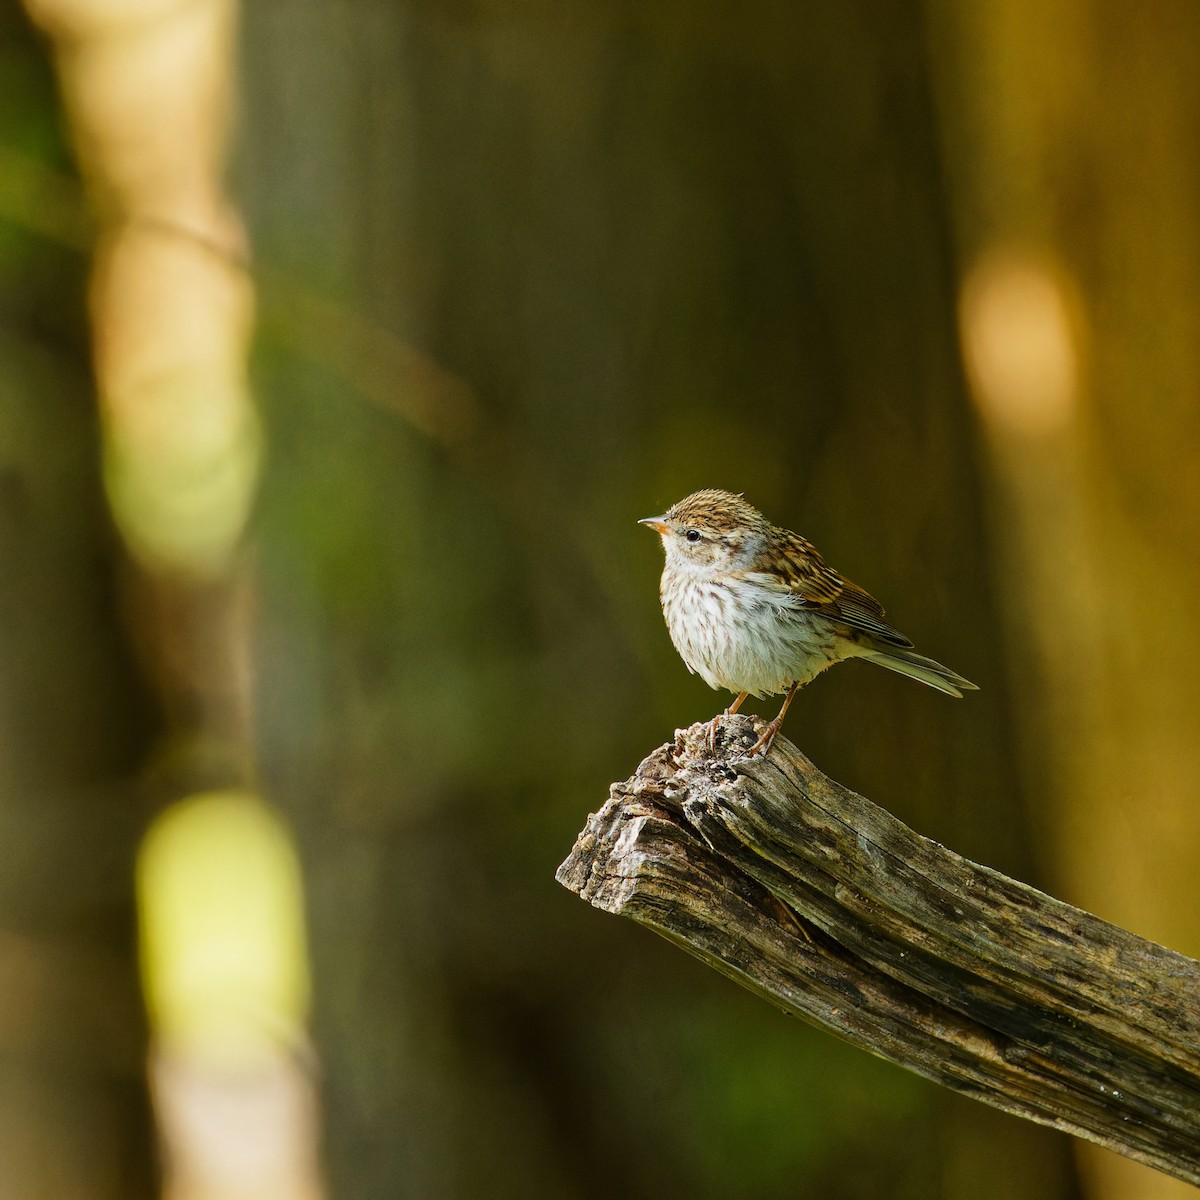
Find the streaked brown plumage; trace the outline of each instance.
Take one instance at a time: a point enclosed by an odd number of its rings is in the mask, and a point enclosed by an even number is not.
[[[914,653],[911,641],[885,621],[883,608],[871,595],[827,564],[810,542],[794,532],[774,525],[740,495],[710,488],[693,494],[673,505],[664,515],[641,521],[660,533],[666,557],[660,591],[664,615],[673,642],[689,668],[712,686],[738,693],[726,713],[736,712],[747,695],[787,694],[781,710],[750,752],[768,751],[795,692],[825,668],[846,658],[861,657],[909,676],[957,698],[977,686],[936,661]]]

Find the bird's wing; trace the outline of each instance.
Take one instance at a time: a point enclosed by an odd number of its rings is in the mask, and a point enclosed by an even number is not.
[[[778,556],[764,569],[746,573],[747,580],[785,595],[795,607],[863,631],[893,646],[912,647],[911,641],[884,620],[884,608],[867,591],[847,579],[825,562],[815,547],[800,535],[780,530]]]

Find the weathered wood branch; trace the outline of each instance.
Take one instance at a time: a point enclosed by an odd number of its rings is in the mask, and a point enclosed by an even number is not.
[[[715,753],[710,754],[703,725],[695,725],[649,756],[588,822],[556,878],[597,907],[634,918],[782,1008],[930,1079],[1020,1116],[1072,1133],[1200,1185],[1200,964],[964,858],[910,830],[887,812],[822,775],[794,746],[780,738],[765,758],[746,758],[756,718],[723,718]]]

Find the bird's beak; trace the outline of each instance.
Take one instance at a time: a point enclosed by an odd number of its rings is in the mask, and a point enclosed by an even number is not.
[[[668,533],[669,529],[662,516],[640,519],[638,523],[649,527],[655,530],[661,535]]]

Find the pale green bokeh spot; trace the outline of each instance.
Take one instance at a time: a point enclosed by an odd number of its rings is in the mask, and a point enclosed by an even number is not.
[[[301,875],[290,834],[279,817],[252,793],[232,790],[199,794],[175,804],[159,817],[145,837],[139,856],[137,878],[143,983],[153,1028],[161,1046],[222,1067],[250,1066],[303,1036],[310,996]]]
[[[138,420],[105,422],[105,482],[115,518],[131,550],[147,567],[204,576],[220,572],[239,543],[255,496],[259,473],[261,434],[258,418],[247,395],[214,399],[212,378],[204,372],[185,371],[153,380],[152,394],[134,399]]]

